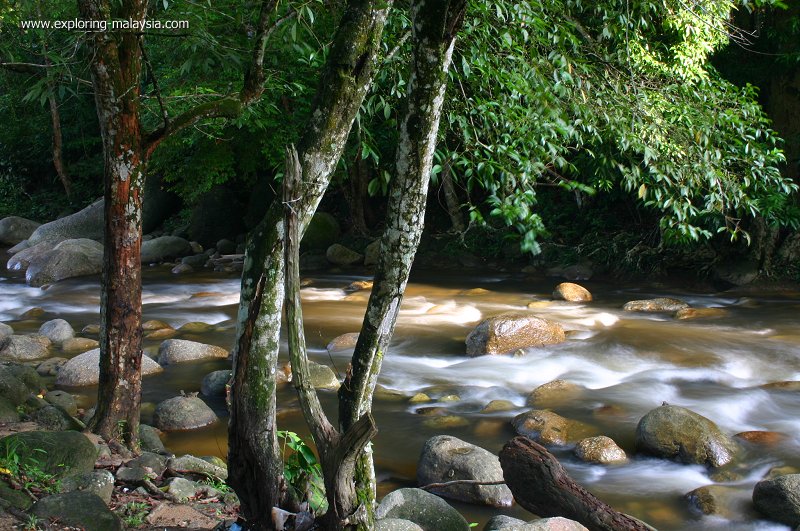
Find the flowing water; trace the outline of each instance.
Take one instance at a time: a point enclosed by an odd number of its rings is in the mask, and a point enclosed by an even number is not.
[[[374,409],[380,432],[374,443],[381,494],[398,487],[415,485],[415,468],[421,447],[429,437],[446,432],[496,452],[514,435],[508,421],[526,409],[527,394],[540,385],[560,378],[586,387],[578,399],[552,406],[560,414],[587,424],[587,433],[609,435],[632,456],[627,464],[612,466],[588,465],[577,460],[568,448],[554,451],[572,476],[600,498],[660,529],[789,529],[759,519],[746,508],[732,520],[694,514],[681,496],[698,487],[717,483],[732,487],[742,498],[748,498],[755,483],[773,466],[800,466],[800,392],[761,387],[770,382],[800,380],[800,332],[797,323],[800,295],[796,292],[742,297],[727,293],[702,293],[675,286],[649,286],[584,282],[595,298],[595,303],[550,302],[554,279],[530,278],[508,274],[455,275],[448,273],[416,275],[409,285],[394,338],[383,365],[379,384],[392,391],[377,396]],[[633,455],[635,427],[641,416],[663,402],[683,406],[714,420],[728,435],[750,430],[778,431],[786,437],[770,446],[747,447],[743,458],[724,476],[714,475],[704,467]],[[160,319],[175,327],[194,320],[215,325],[211,331],[181,337],[231,348],[234,339],[239,278],[211,273],[175,277],[162,267],[144,271],[144,319]],[[44,290],[26,287],[20,277],[6,273],[0,280],[0,321],[11,323],[19,332],[34,332],[44,320],[58,317],[68,320],[76,330],[99,321],[99,284],[96,278],[66,280]],[[339,334],[358,332],[369,291],[349,293],[343,289],[360,276],[324,274],[309,276],[302,291],[307,339],[311,358],[344,373],[351,351],[329,354],[325,345]],[[524,310],[532,301],[535,314],[563,323],[569,340],[559,345],[529,350],[525,356],[465,357],[464,338],[482,318],[510,310]],[[204,374],[229,366],[227,361],[168,366],[160,375],[145,378],[143,420],[149,422],[155,403],[180,393],[198,391]],[[206,429],[166,436],[165,442],[173,451],[226,456],[225,404],[219,399],[208,401],[224,420]],[[631,314],[620,310],[625,301],[660,296],[679,297],[697,308],[720,307],[726,312],[718,318],[678,321],[665,314]],[[279,422],[282,428],[305,433],[294,392],[287,385],[279,391]],[[471,521],[482,523],[498,512],[527,519],[532,517],[518,506],[500,511],[453,503]],[[416,413],[419,407],[441,407],[457,418],[451,427],[436,426],[436,418]],[[511,401],[514,410],[482,414],[483,406],[496,399]],[[42,307],[46,313],[32,321],[17,321],[21,313],[32,307]],[[434,401],[414,405],[407,398],[418,392],[426,392]],[[321,392],[329,414],[335,413],[335,393]],[[91,406],[96,389],[88,387],[79,397],[84,406]],[[159,342],[145,340],[146,353],[155,355]],[[458,401],[438,400],[456,394]]]

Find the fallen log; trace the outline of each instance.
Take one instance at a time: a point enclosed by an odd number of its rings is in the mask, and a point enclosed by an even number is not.
[[[525,437],[519,436],[507,442],[499,455],[506,483],[520,506],[541,517],[563,516],[579,522],[592,531],[653,531],[653,528],[636,519],[617,511],[587,491],[569,476],[555,457],[542,446]]]

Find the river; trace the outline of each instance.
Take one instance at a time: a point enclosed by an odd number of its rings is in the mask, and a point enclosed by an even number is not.
[[[800,332],[797,325],[800,294],[794,291],[756,294],[710,293],[681,287],[679,282],[663,284],[583,282],[594,295],[594,303],[553,302],[550,296],[557,279],[488,272],[455,274],[448,272],[416,274],[409,285],[393,341],[384,362],[379,384],[402,395],[375,399],[375,415],[380,431],[375,444],[380,493],[415,484],[415,468],[421,447],[429,437],[446,432],[496,452],[514,435],[509,420],[527,409],[526,398],[535,387],[559,378],[587,387],[578,400],[553,406],[559,414],[591,425],[596,433],[611,436],[632,457],[626,464],[614,466],[589,465],[574,458],[569,448],[553,450],[572,476],[600,498],[660,529],[789,529],[745,512],[737,521],[694,514],[682,496],[693,489],[719,481],[746,498],[757,481],[773,466],[800,466],[800,392],[760,387],[771,382],[800,380]],[[768,446],[748,447],[743,458],[726,477],[715,476],[703,467],[633,455],[634,431],[640,417],[663,402],[683,406],[710,418],[730,435],[751,429],[785,433],[783,440]],[[162,266],[144,270],[144,319],[161,319],[176,328],[193,320],[215,325],[212,331],[180,337],[230,348],[234,340],[239,281],[235,276],[209,272],[175,276]],[[93,277],[63,281],[44,290],[27,287],[19,276],[5,272],[0,277],[0,321],[11,323],[18,333],[35,332],[44,320],[64,318],[77,330],[99,321],[99,281]],[[359,330],[369,291],[347,292],[345,286],[365,276],[340,274],[310,274],[302,291],[307,339],[311,358],[344,373],[351,352],[328,353],[325,347],[334,336]],[[524,310],[533,301],[533,313],[562,323],[569,333],[566,343],[528,351],[526,356],[465,357],[464,338],[480,319],[509,310]],[[183,392],[199,391],[202,376],[211,371],[230,367],[227,361],[169,366],[162,374],[144,378],[143,421],[149,422],[155,403]],[[221,399],[208,400],[223,420],[209,428],[165,436],[165,444],[174,451],[226,457],[225,405]],[[721,307],[726,312],[717,318],[678,321],[665,314],[631,314],[620,309],[626,301],[660,296],[677,297],[698,308]],[[279,427],[306,433],[292,388],[287,385],[279,391]],[[530,520],[530,515],[518,507],[500,511],[453,503],[470,520],[482,524],[497,512]],[[438,406],[463,419],[451,428],[436,427],[417,408]],[[515,404],[512,410],[482,414],[481,409],[492,400],[507,400]],[[15,320],[31,307],[42,307],[46,313],[32,321]],[[82,406],[91,407],[96,389],[87,387],[78,397]],[[415,406],[407,397],[425,391],[435,401]],[[322,392],[323,402],[331,415],[335,410],[335,392]],[[160,341],[144,341],[146,353],[155,357]],[[458,401],[436,401],[454,393]]]

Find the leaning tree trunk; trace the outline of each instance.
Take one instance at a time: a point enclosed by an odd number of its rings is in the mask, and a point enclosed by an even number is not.
[[[372,399],[383,357],[392,335],[415,253],[422,233],[428,188],[450,62],[457,32],[463,20],[466,0],[418,0],[412,3],[413,53],[406,114],[402,123],[396,157],[395,174],[389,198],[386,229],[383,235],[373,287],[351,364],[352,368],[339,391],[339,411],[341,430],[345,431],[370,412]],[[376,489],[371,451],[368,447],[359,462],[353,479],[360,499],[371,501],[367,519],[358,525],[358,529],[374,529],[374,505]]]
[[[569,476],[555,457],[542,446],[525,437],[518,436],[506,443],[499,455],[505,481],[518,503],[527,510],[542,517],[550,517],[561,516],[578,521],[592,531],[647,531],[653,529],[641,521],[617,511],[591,494]]]
[[[140,369],[142,352],[141,335],[141,268],[140,259],[142,200],[145,164],[141,143],[142,133],[139,117],[139,86],[142,64],[135,33],[91,33],[93,58],[92,63],[92,78],[104,152],[105,211],[104,258],[101,305],[100,375],[97,410],[91,422],[91,428],[110,442],[119,442],[131,449],[138,449],[138,433],[141,385]],[[112,11],[107,0],[79,0],[79,7],[84,18],[92,20],[108,20]],[[125,2],[122,16],[141,21],[146,14],[146,0]]]
[[[283,225],[281,204],[275,202],[259,225],[250,234],[242,276],[236,345],[234,351],[234,384],[231,395],[229,430],[229,482],[240,498],[242,515],[251,529],[274,529],[270,516],[272,508],[282,505],[284,495],[281,454],[277,439],[275,384],[279,347],[280,324],[284,290]],[[343,150],[355,116],[371,83],[384,24],[392,2],[384,0],[349,0],[339,26],[313,103],[311,117],[298,148],[303,184],[295,208],[300,235],[304,232],[324,193]]]

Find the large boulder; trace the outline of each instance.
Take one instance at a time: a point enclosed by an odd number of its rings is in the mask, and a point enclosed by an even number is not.
[[[45,255],[51,251],[58,243],[50,241],[44,241],[35,245],[27,247],[13,254],[6,264],[7,269],[13,271],[26,271],[32,261],[39,261]]]
[[[162,342],[159,348],[158,364],[167,365],[178,363],[203,360],[218,359],[224,359],[228,357],[228,351],[222,347],[193,341],[177,339],[169,339]]]
[[[563,342],[566,338],[565,333],[560,324],[530,314],[510,312],[485,319],[466,337],[466,353],[470,356],[477,356],[487,354],[502,354],[528,347],[539,347]]]
[[[305,233],[301,242],[301,247],[304,251],[311,250],[324,251],[338,240],[341,231],[337,220],[330,214],[323,212],[316,212],[312,218]]]
[[[668,312],[672,313],[683,309],[690,308],[689,304],[678,299],[661,297],[661,298],[629,301],[623,305],[623,310],[633,312]]]
[[[720,467],[731,461],[739,448],[734,440],[726,435],[710,420],[683,407],[667,405],[663,405],[647,413],[639,422],[636,429],[636,450],[661,457],[674,458],[685,463],[705,464],[714,467]]]
[[[753,491],[752,499],[756,509],[772,520],[794,527],[800,526],[800,474],[788,474],[757,482]]]
[[[179,396],[165,400],[157,405],[154,414],[154,426],[163,431],[182,431],[194,429],[210,425],[219,419],[211,408],[197,396]]]
[[[33,515],[44,520],[54,520],[65,526],[70,526],[88,531],[122,531],[124,527],[119,517],[108,508],[103,500],[97,494],[83,491],[75,491],[59,494],[55,494],[42,498],[34,504],[30,511]]]
[[[98,274],[102,271],[103,257],[103,245],[91,239],[70,239],[61,242],[51,250],[41,254],[30,261],[26,273],[26,282],[32,286],[40,286],[73,277]]]
[[[153,263],[162,262],[168,259],[180,258],[189,254],[192,252],[191,246],[188,240],[177,236],[163,236],[142,242],[141,251],[141,263]]]
[[[219,240],[240,234],[245,230],[243,219],[244,209],[233,191],[221,186],[217,186],[201,197],[193,210],[188,233],[191,240],[198,242],[205,248],[213,247]]]
[[[11,335],[0,341],[0,360],[15,361],[27,361],[41,359],[47,357],[49,352],[48,350],[51,345],[50,340],[43,336],[39,335]]]
[[[363,261],[364,257],[363,255],[340,244],[336,243],[327,248],[326,253],[326,259],[331,263],[335,265],[352,265],[360,263]]]
[[[587,302],[592,301],[592,294],[585,288],[578,284],[566,282],[568,283],[562,283],[556,286],[552,295],[554,299],[575,302]]]
[[[154,174],[150,174],[146,180],[144,190],[144,197],[142,209],[142,231],[146,234],[151,232],[160,226],[167,218],[176,213],[180,206],[180,198],[174,193],[167,190],[163,184],[161,176]]]
[[[0,244],[11,246],[16,245],[29,238],[34,231],[40,226],[40,223],[16,216],[10,216],[0,220]]]
[[[71,325],[65,319],[55,319],[43,323],[39,329],[39,334],[48,338],[51,343],[58,345],[63,344],[64,341],[74,338],[75,332]]]
[[[82,491],[91,493],[100,497],[106,504],[110,503],[113,492],[115,478],[108,470],[101,469],[69,477],[62,481],[61,486],[62,492]]]
[[[474,480],[484,482],[503,481],[503,473],[498,457],[489,451],[451,436],[441,435],[430,438],[423,447],[417,468],[417,481],[422,486],[432,483],[440,483],[457,480]],[[506,485],[493,485],[487,486],[462,484],[431,490],[435,494],[456,500],[496,507],[507,507],[513,504],[513,495]]]
[[[86,473],[92,471],[98,454],[98,450],[88,437],[76,431],[27,431],[13,434],[0,439],[0,455],[8,455],[14,452],[20,463],[31,462],[44,472],[60,477],[64,477]]]
[[[0,322],[0,340],[1,340],[14,334],[14,331],[12,326]]]
[[[404,488],[392,492],[383,498],[376,511],[376,519],[394,518],[408,520],[417,524],[425,531],[469,531],[469,525],[462,515],[440,497],[420,489]]]
[[[96,385],[99,381],[99,372],[100,350],[99,348],[82,353],[66,362],[59,371],[56,380],[56,385],[71,387]],[[163,371],[162,367],[148,356],[142,355],[142,376],[154,374]]]
[[[0,365],[0,397],[6,399],[15,406],[22,404],[26,401],[32,390],[18,376],[13,366],[7,365]]]
[[[102,241],[104,233],[104,201],[100,199],[78,212],[42,225],[35,230],[28,239],[31,246],[43,241],[58,242],[70,239],[88,239]]]

